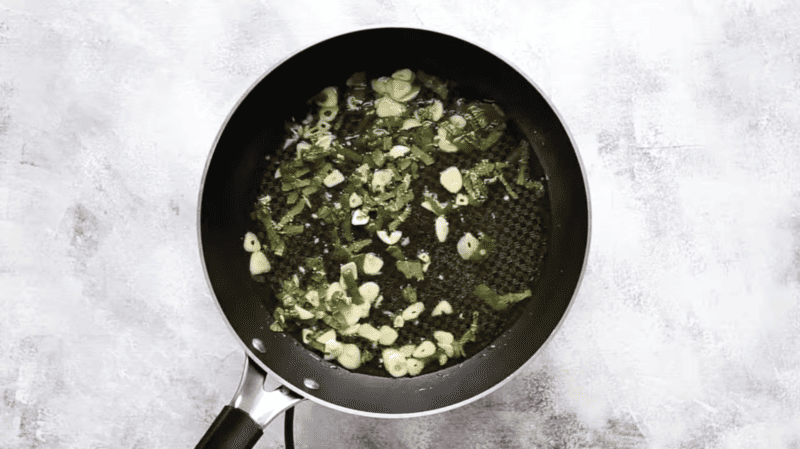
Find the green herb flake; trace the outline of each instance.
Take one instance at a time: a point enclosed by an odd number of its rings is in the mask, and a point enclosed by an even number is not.
[[[497,174],[498,179],[499,179],[506,189],[509,195],[514,199],[518,199],[518,196],[514,191],[512,187],[508,181],[505,178],[502,173],[498,171]]]
[[[319,219],[325,219],[331,214],[332,210],[328,205],[324,205],[318,210],[316,214]]]
[[[357,253],[361,251],[372,243],[372,239],[363,239],[357,241],[353,243],[347,247],[347,250],[352,253]]]
[[[504,129],[497,129],[492,131],[488,136],[478,142],[477,146],[480,150],[485,151],[497,142],[504,133]]]
[[[307,186],[311,184],[311,180],[307,179],[298,179],[294,180],[287,180],[283,182],[281,188],[283,192],[299,189]]]
[[[351,271],[343,271],[342,276],[348,293],[352,299],[353,304],[359,305],[363,304],[364,301],[358,289],[358,285],[356,282],[354,275]]]
[[[300,214],[306,205],[305,201],[300,201],[295,204],[284,216],[275,227],[279,230],[288,224],[299,214]]]
[[[431,127],[423,125],[413,129],[412,134],[415,143],[422,149],[426,149],[430,148],[432,149],[434,145],[433,141],[434,137],[434,133]]]
[[[307,198],[314,194],[315,193],[320,190],[320,184],[315,182],[308,186],[302,189],[302,195]],[[297,192],[293,192],[291,193],[295,193]]]
[[[351,242],[355,239],[352,233],[352,229],[351,220],[350,220],[346,217],[345,217],[342,223],[342,229],[343,237],[347,242]]]
[[[433,213],[439,216],[445,215],[447,209],[443,209],[439,202],[435,199],[429,196],[425,196],[423,202],[428,205],[431,209]]]
[[[377,149],[373,151],[372,156],[372,160],[374,161],[375,165],[375,166],[379,168],[383,166],[386,160],[385,156],[383,152]]]
[[[275,254],[279,256],[282,256],[285,249],[285,243],[276,230],[275,225],[272,219],[270,210],[267,203],[262,203],[256,212],[256,216],[262,223],[266,231],[269,244]]]
[[[544,195],[544,187],[542,183],[538,181],[529,181],[525,183],[525,187],[530,189],[534,189],[534,195],[536,199],[541,199]]]
[[[411,160],[407,158],[403,158],[398,164],[399,170],[403,171],[407,170],[411,164]]]
[[[479,314],[476,310],[473,314],[473,320],[471,324],[470,329],[465,332],[459,340],[453,342],[452,345],[454,349],[454,357],[465,357],[466,355],[464,349],[465,343],[476,341],[476,336],[478,328],[478,320]]]
[[[409,303],[413,304],[417,302],[417,293],[414,287],[410,286],[406,286],[402,291],[402,295],[404,300]]]
[[[410,148],[412,154],[423,162],[427,165],[431,165],[435,162],[433,158],[428,153],[424,151],[416,145],[412,145]]]
[[[406,277],[408,279],[416,278],[418,280],[424,280],[422,265],[420,261],[415,260],[411,261],[407,260],[397,260],[396,265],[397,269],[403,273]]]
[[[393,257],[398,260],[404,260],[406,259],[400,247],[396,245],[391,245],[386,248],[386,251]]]
[[[491,288],[484,284],[480,284],[474,289],[474,293],[492,307],[495,311],[501,311],[507,309],[510,305],[520,301],[531,296],[531,291],[528,289],[520,293],[511,293],[504,295],[499,295],[492,290]]]
[[[293,235],[297,235],[301,234],[304,230],[306,228],[302,225],[296,224],[291,224],[286,226],[280,231],[282,234],[291,236]]]
[[[343,155],[347,158],[359,164],[363,162],[363,157],[359,154],[348,148],[343,146],[338,149],[339,153]]]

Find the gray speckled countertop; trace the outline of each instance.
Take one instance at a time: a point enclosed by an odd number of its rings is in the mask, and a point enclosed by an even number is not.
[[[365,26],[412,25],[455,34],[502,55],[534,79],[559,110],[574,136],[588,176],[592,203],[592,248],[583,284],[560,331],[522,373],[491,395],[456,410],[422,418],[391,420],[358,417],[305,402],[297,407],[296,434],[298,448],[799,448],[800,444],[800,31],[800,6],[790,1],[608,1],[522,2],[390,0],[346,2],[192,1],[0,1],[0,412],[0,448],[192,448],[238,383],[243,353],[219,314],[207,289],[196,241],[197,194],[205,161],[218,129],[238,98],[261,74],[288,55],[329,36]],[[282,448],[282,417],[269,425],[258,448]]]

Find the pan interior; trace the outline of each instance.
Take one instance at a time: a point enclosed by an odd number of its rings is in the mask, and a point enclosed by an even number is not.
[[[201,243],[208,276],[219,305],[237,335],[248,345],[255,337],[265,343],[267,351],[253,353],[267,368],[297,390],[316,400],[348,410],[379,414],[409,414],[444,408],[467,401],[496,386],[527,362],[558,325],[570,302],[582,272],[588,233],[588,205],[581,171],[573,146],[558,117],[534,87],[510,66],[487,52],[458,39],[427,31],[407,29],[376,29],[352,33],[327,40],[292,57],[264,77],[241,102],[221,133],[207,169],[201,201],[200,222]],[[291,117],[304,117],[307,111],[306,100],[325,87],[345,79],[358,70],[378,77],[403,67],[417,68],[464,86],[464,96],[497,100],[518,132],[530,141],[539,161],[538,174],[548,177],[547,202],[524,197],[512,207],[500,202],[479,210],[495,215],[499,253],[483,266],[465,266],[443,254],[440,259],[449,278],[486,276],[498,291],[517,291],[530,286],[534,297],[507,312],[506,323],[484,328],[483,341],[474,343],[472,356],[436,373],[410,378],[396,379],[348,371],[302,347],[295,339],[268,329],[276,299],[270,287],[250,280],[247,254],[241,250],[241,237],[254,226],[249,217],[255,199],[263,192],[262,175],[272,170],[280,155],[267,159],[264,155],[283,147],[285,135],[284,123]],[[469,296],[460,282],[430,285],[431,292],[453,299]],[[548,252],[545,258],[542,241],[533,239],[548,229]],[[322,387],[309,391],[303,380],[313,379]],[[485,217],[475,216],[466,219],[485,221]],[[286,268],[277,263],[275,274]]]

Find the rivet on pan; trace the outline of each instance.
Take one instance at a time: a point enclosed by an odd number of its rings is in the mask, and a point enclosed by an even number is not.
[[[303,382],[304,386],[308,388],[308,389],[317,390],[320,388],[320,385],[315,381],[309,378],[305,378]]]
[[[252,341],[252,346],[258,351],[262,353],[266,353],[266,348],[262,340],[258,339],[259,338],[254,338]]]

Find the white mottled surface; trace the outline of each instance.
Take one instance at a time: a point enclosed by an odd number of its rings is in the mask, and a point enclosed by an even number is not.
[[[554,1],[528,2],[389,0],[347,2],[208,1],[0,1],[0,448],[192,448],[236,387],[243,354],[213,304],[204,279],[196,241],[197,194],[205,160],[220,125],[243,91],[263,72],[288,55],[329,36],[364,26],[407,24],[453,33],[503,55],[532,77],[561,112],[577,142],[589,179],[593,211],[592,250],[583,286],[561,331],[520,376],[484,399],[451,412],[410,420],[364,419],[303,402],[297,410],[297,447],[388,448],[800,448],[800,308],[800,5],[791,1]],[[258,448],[281,448],[282,418],[269,426]]]

